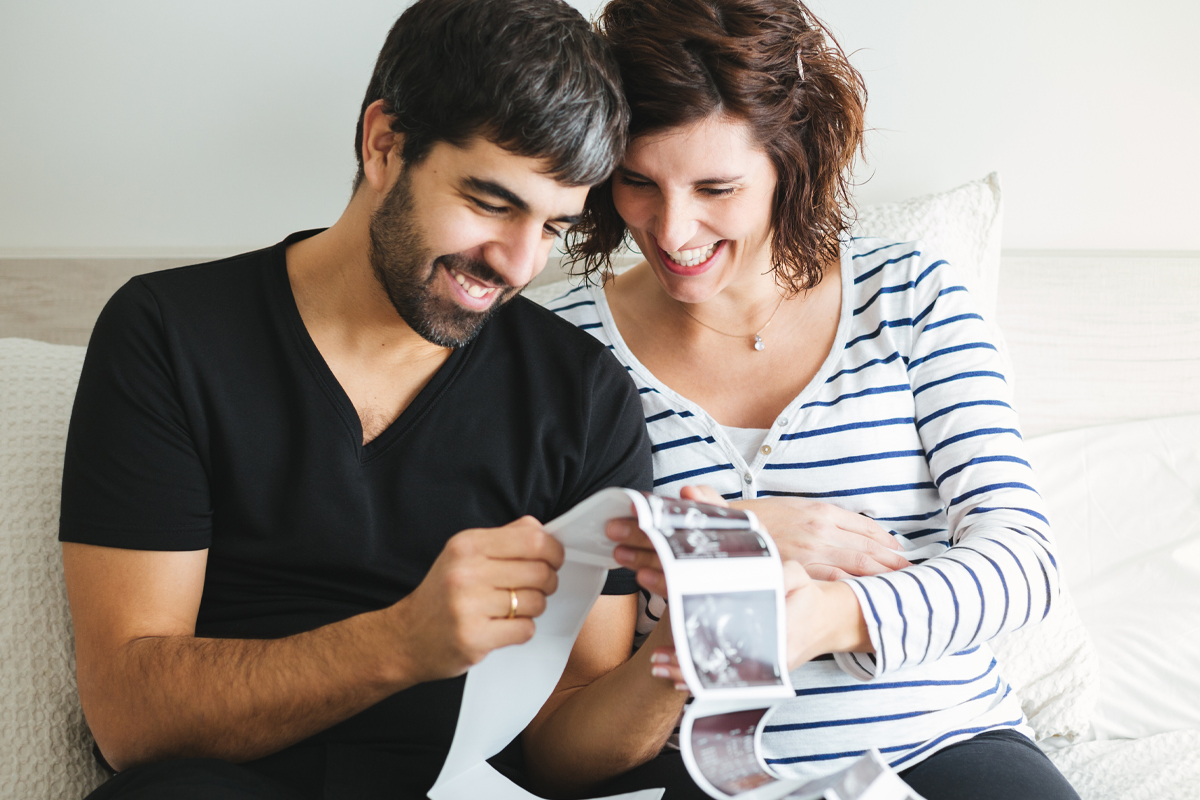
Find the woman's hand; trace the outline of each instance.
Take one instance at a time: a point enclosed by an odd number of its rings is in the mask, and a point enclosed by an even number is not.
[[[800,563],[789,561],[783,563],[787,641],[787,670],[792,670],[819,655],[832,652],[868,652],[874,650],[857,599],[850,588],[843,583],[815,581]],[[670,680],[678,691],[688,691],[674,645],[654,647],[650,659],[652,677]]]
[[[776,543],[782,559],[800,562],[812,578],[823,581],[831,581],[852,576],[874,575],[912,566],[900,553],[902,548],[892,535],[874,520],[829,504],[795,497],[772,497],[733,502],[732,507],[753,511]]]
[[[874,648],[857,598],[850,586],[842,581],[815,581],[804,566],[794,561],[785,561],[783,565],[786,617],[788,670],[792,670],[820,655],[837,652],[871,652]]]
[[[650,659],[652,666],[651,673],[652,677],[671,680],[676,690],[685,692],[689,691],[688,687],[680,669],[676,651],[674,646],[664,646],[655,648],[651,654]]]

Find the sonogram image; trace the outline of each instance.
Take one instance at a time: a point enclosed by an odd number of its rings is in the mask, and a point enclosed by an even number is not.
[[[762,769],[755,752],[754,741],[757,727],[770,709],[760,708],[696,718],[693,723],[689,742],[696,765],[707,780],[717,789],[729,795],[737,795],[757,788],[775,780],[773,776]]]
[[[750,529],[676,529],[663,532],[676,559],[711,558],[770,557],[770,552],[762,535]]]
[[[715,689],[782,684],[782,674],[778,658],[775,593],[769,590],[685,595],[682,599],[686,634],[693,665],[703,687]]]

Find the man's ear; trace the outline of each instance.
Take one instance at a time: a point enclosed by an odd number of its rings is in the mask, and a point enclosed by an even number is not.
[[[392,117],[384,112],[385,101],[381,99],[370,104],[364,112],[363,119],[363,136],[361,146],[365,182],[378,193],[385,193],[394,179],[394,173],[402,164],[403,135],[393,131],[391,127]]]

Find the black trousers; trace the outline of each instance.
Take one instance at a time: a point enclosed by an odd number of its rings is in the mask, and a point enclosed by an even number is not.
[[[362,800],[423,798],[432,780],[420,777],[420,787],[414,787],[408,771],[394,771],[386,754],[360,750],[318,758],[316,752],[302,764],[289,758],[286,762],[261,761],[242,766],[209,759],[180,760],[142,766],[122,772],[91,794],[87,800]],[[1044,754],[1025,737],[1010,730],[986,733],[946,748],[899,775],[928,800],[1080,800],[1077,794]],[[603,785],[594,793],[599,796],[661,786],[668,787],[663,800],[707,800],[707,796],[690,778],[677,751],[667,751],[655,759]]]
[[[1031,740],[1013,731],[996,731],[981,734],[969,740],[949,746],[913,767],[899,772],[900,776],[919,794],[928,800],[1080,800],[1079,796],[1053,764]],[[606,795],[659,786],[668,787],[663,800],[707,800],[708,796],[690,779],[679,752],[665,752],[657,758],[605,784],[597,794]]]

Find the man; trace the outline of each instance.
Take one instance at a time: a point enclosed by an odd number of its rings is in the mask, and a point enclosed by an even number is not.
[[[590,338],[515,294],[545,265],[552,242],[578,218],[589,186],[604,179],[621,155],[627,115],[610,57],[580,15],[558,0],[420,0],[401,16],[382,50],[363,105],[355,143],[360,166],[351,203],[332,228],[295,234],[273,248],[222,261],[134,278],[114,296],[97,322],[79,386],[65,461],[60,537],[76,635],[80,696],[100,754],[119,772],[93,798],[423,797],[438,773],[453,735],[465,671],[495,648],[527,642],[555,584],[563,549],[539,526],[606,485],[651,486],[648,446],[636,392],[615,360]],[[560,689],[526,736],[526,762],[537,785],[571,791],[647,759],[657,744],[614,756],[607,732],[637,714],[641,691],[670,692],[670,686],[626,690],[650,666],[628,660],[634,614],[632,573],[616,572],[585,626]],[[601,675],[629,706],[605,702],[593,681]]]

